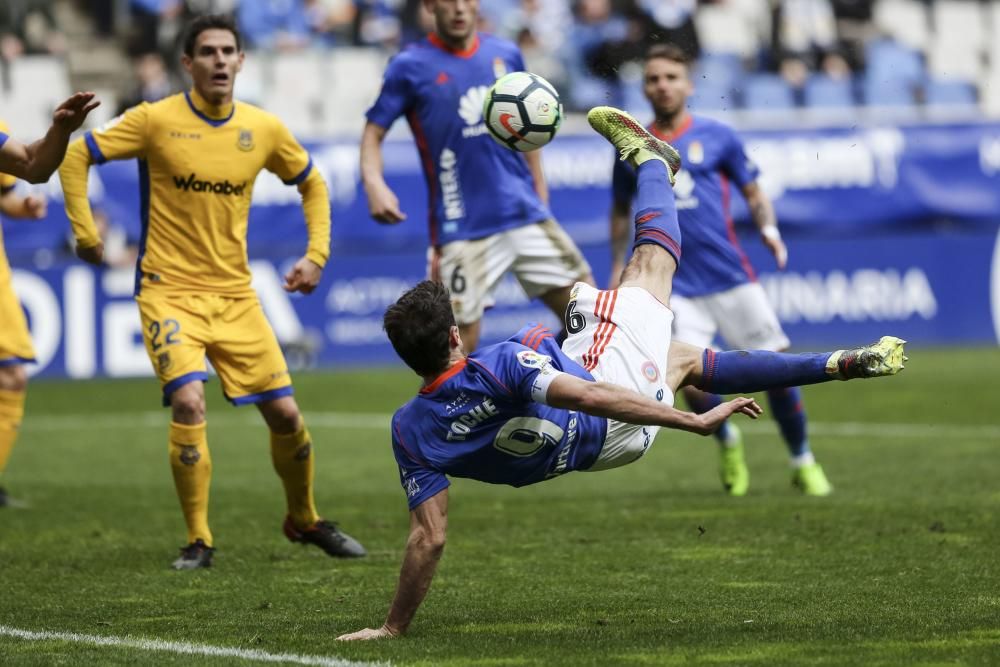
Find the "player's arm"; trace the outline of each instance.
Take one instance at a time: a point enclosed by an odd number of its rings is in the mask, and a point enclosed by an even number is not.
[[[102,164],[110,160],[127,159],[144,156],[146,144],[148,115],[148,104],[143,103],[129,110],[100,129],[85,133],[84,137],[76,140],[68,147],[65,158],[59,168],[59,175],[64,195],[65,210],[76,240],[76,255],[90,264],[100,265],[103,261],[103,243],[94,220],[88,196],[88,183],[90,164]]]
[[[740,413],[755,419],[763,412],[753,399],[741,397],[722,403],[712,410],[700,415],[679,410],[630,390],[610,383],[588,381],[565,373],[559,373],[548,386],[544,402],[552,407],[575,410],[636,425],[651,425],[688,431],[703,435],[714,433],[728,417],[735,413]]]
[[[382,148],[387,129],[369,120],[366,124],[363,132],[360,151],[360,167],[362,180],[368,201],[370,214],[379,223],[396,224],[406,219],[406,214],[400,210],[398,198],[385,181],[384,176],[384,162]]]
[[[779,269],[784,269],[787,263],[787,249],[781,237],[773,205],[756,180],[743,186],[742,191],[745,198],[753,221],[761,235],[762,241],[775,258]]]
[[[14,192],[12,183],[3,174],[0,178],[0,214],[10,218],[32,219],[37,220],[45,217],[47,210],[47,203],[44,198],[31,195],[22,196]]]
[[[535,189],[538,196],[545,205],[549,205],[549,190],[545,178],[542,163],[541,150],[536,150],[524,153],[524,155],[533,178]]]
[[[286,185],[296,186],[300,194],[307,232],[308,242],[306,252],[293,266],[285,276],[284,289],[289,292],[312,293],[320,282],[330,251],[331,210],[328,191],[325,180],[319,170],[314,168],[313,159],[283,123],[274,118],[270,127],[274,138],[273,149],[265,165],[267,169],[281,178]]]
[[[24,144],[0,132],[0,172],[10,174],[32,183],[45,183],[59,166],[66,152],[69,139],[72,133],[81,126],[89,112],[98,106],[100,102],[94,101],[94,93],[75,93],[57,107],[53,114],[53,122],[45,137],[28,145]]]
[[[445,546],[447,525],[448,491],[447,487],[413,509],[410,514],[410,531],[396,592],[385,623],[378,629],[367,628],[360,631],[339,636],[338,640],[362,640],[395,637],[405,633],[429,589]]]

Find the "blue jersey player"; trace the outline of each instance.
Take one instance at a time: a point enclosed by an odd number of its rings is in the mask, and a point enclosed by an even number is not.
[[[507,271],[512,271],[530,298],[538,297],[561,318],[572,286],[576,281],[593,282],[588,264],[569,236],[555,222],[549,208],[539,152],[519,154],[498,145],[489,137],[481,112],[487,91],[503,74],[526,69],[521,54],[514,43],[477,32],[478,0],[424,0],[424,5],[434,13],[435,32],[394,57],[387,67],[380,96],[368,112],[361,147],[361,171],[372,217],[383,224],[397,224],[407,218],[383,176],[381,144],[390,126],[401,116],[407,117],[427,179],[429,208],[427,213],[431,248],[428,259],[428,276],[449,286],[456,318],[468,350],[476,348],[483,311],[492,305],[494,291]]]
[[[674,390],[689,383],[710,391],[740,393],[782,386],[894,374],[903,367],[902,340],[886,336],[873,346],[830,353],[790,355],[766,351],[715,352],[671,340],[670,286],[681,255],[681,234],[669,181],[680,163],[677,151],[650,134],[623,111],[599,106],[587,116],[594,128],[613,143],[638,172],[638,200],[632,256],[615,291],[600,291],[581,282],[574,286],[565,322],[569,336],[560,349],[548,329],[528,325],[507,341],[467,355],[451,309],[449,291],[439,283],[424,281],[403,295],[385,314],[384,326],[396,352],[425,381],[420,394],[397,411],[391,423],[393,449],[411,514],[410,532],[396,593],[384,625],[341,636],[342,641],[393,637],[405,632],[428,590],[446,541],[449,476],[466,477],[490,483],[525,486],[573,471],[598,471],[628,464],[643,456],[661,426],[709,434],[736,412],[755,418],[761,410],[751,398],[735,398],[699,415],[672,408]]]
[[[728,347],[784,351],[791,344],[736,238],[729,209],[733,189],[738,189],[745,198],[763,242],[774,255],[779,269],[784,269],[788,257],[770,201],[757,182],[758,170],[746,154],[742,143],[730,127],[709,118],[689,114],[685,104],[693,89],[686,55],[674,46],[654,46],[645,58],[644,91],[656,115],[649,131],[676,146],[685,163],[674,187],[685,246],[684,260],[674,279],[674,296],[670,305],[675,315],[673,338],[701,347],[710,347],[718,332]],[[776,388],[768,392],[769,403],[790,454],[793,484],[806,495],[825,496],[833,490],[808,446],[805,416],[798,387]],[[626,255],[629,217],[636,180],[634,172],[620,161],[614,169],[612,214],[613,282],[620,271]],[[730,495],[743,496],[749,488],[749,472],[744,460],[742,438],[735,425],[725,424],[716,434],[720,444],[720,475],[725,489]],[[690,388],[684,390],[685,398],[696,413],[710,409],[722,399]]]

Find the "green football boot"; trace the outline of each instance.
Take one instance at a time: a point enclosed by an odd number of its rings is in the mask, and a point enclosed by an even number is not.
[[[819,464],[814,462],[809,464],[804,465],[794,470],[792,480],[792,486],[800,491],[803,495],[812,496],[826,496],[832,494],[833,488]]]
[[[603,136],[618,149],[621,161],[628,161],[634,168],[651,159],[661,160],[667,167],[671,185],[675,182],[675,175],[681,165],[681,158],[678,152],[669,144],[656,138],[635,119],[626,112],[612,107],[600,106],[591,109],[588,114],[588,120],[593,129]]]
[[[826,369],[827,374],[838,380],[879,377],[897,374],[904,369],[904,362],[909,359],[904,354],[904,340],[891,336],[883,336],[878,342],[859,348],[835,351],[827,360]]]
[[[745,461],[742,433],[734,424],[729,423],[730,436],[725,444],[720,444],[720,461],[719,470],[721,482],[726,493],[731,496],[745,496],[749,487],[749,471]]]

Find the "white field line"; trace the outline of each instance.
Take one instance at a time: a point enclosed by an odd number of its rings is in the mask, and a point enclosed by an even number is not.
[[[914,423],[842,422],[826,422],[808,421],[809,435],[836,437],[859,437],[867,439],[991,439],[1000,443],[1000,425],[967,425],[955,423],[922,424]],[[169,421],[169,410],[123,413],[101,413],[91,416],[80,414],[46,415],[32,415],[29,408],[23,427],[25,432],[89,430],[102,429],[165,429]],[[306,423],[312,427],[387,430],[392,415],[385,413],[306,412]],[[208,415],[209,426],[262,426],[263,422],[255,410],[246,409],[239,412],[218,412]],[[776,425],[769,422],[754,422],[739,417],[737,424],[747,433],[768,435],[776,433]]]
[[[0,625],[0,637],[4,636],[29,641],[58,641],[89,644],[99,646],[130,648],[145,651],[157,651],[178,654],[235,658],[253,662],[279,663],[320,666],[325,667],[365,667],[388,666],[390,663],[380,663],[358,662],[332,657],[283,653],[279,654],[271,653],[257,649],[245,649],[152,639],[81,634],[68,632],[31,631]]]

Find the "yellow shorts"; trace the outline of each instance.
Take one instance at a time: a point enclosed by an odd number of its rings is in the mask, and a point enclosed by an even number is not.
[[[35,353],[24,312],[18,298],[13,289],[10,279],[0,280],[0,366],[6,366],[34,361]]]
[[[219,376],[225,396],[234,405],[257,403],[293,394],[291,379],[278,342],[257,298],[253,297],[230,297],[215,295],[176,295],[154,294],[144,290],[137,298],[143,329],[146,349],[162,387],[164,405],[168,406],[173,392],[191,381],[207,381],[206,356]]]

